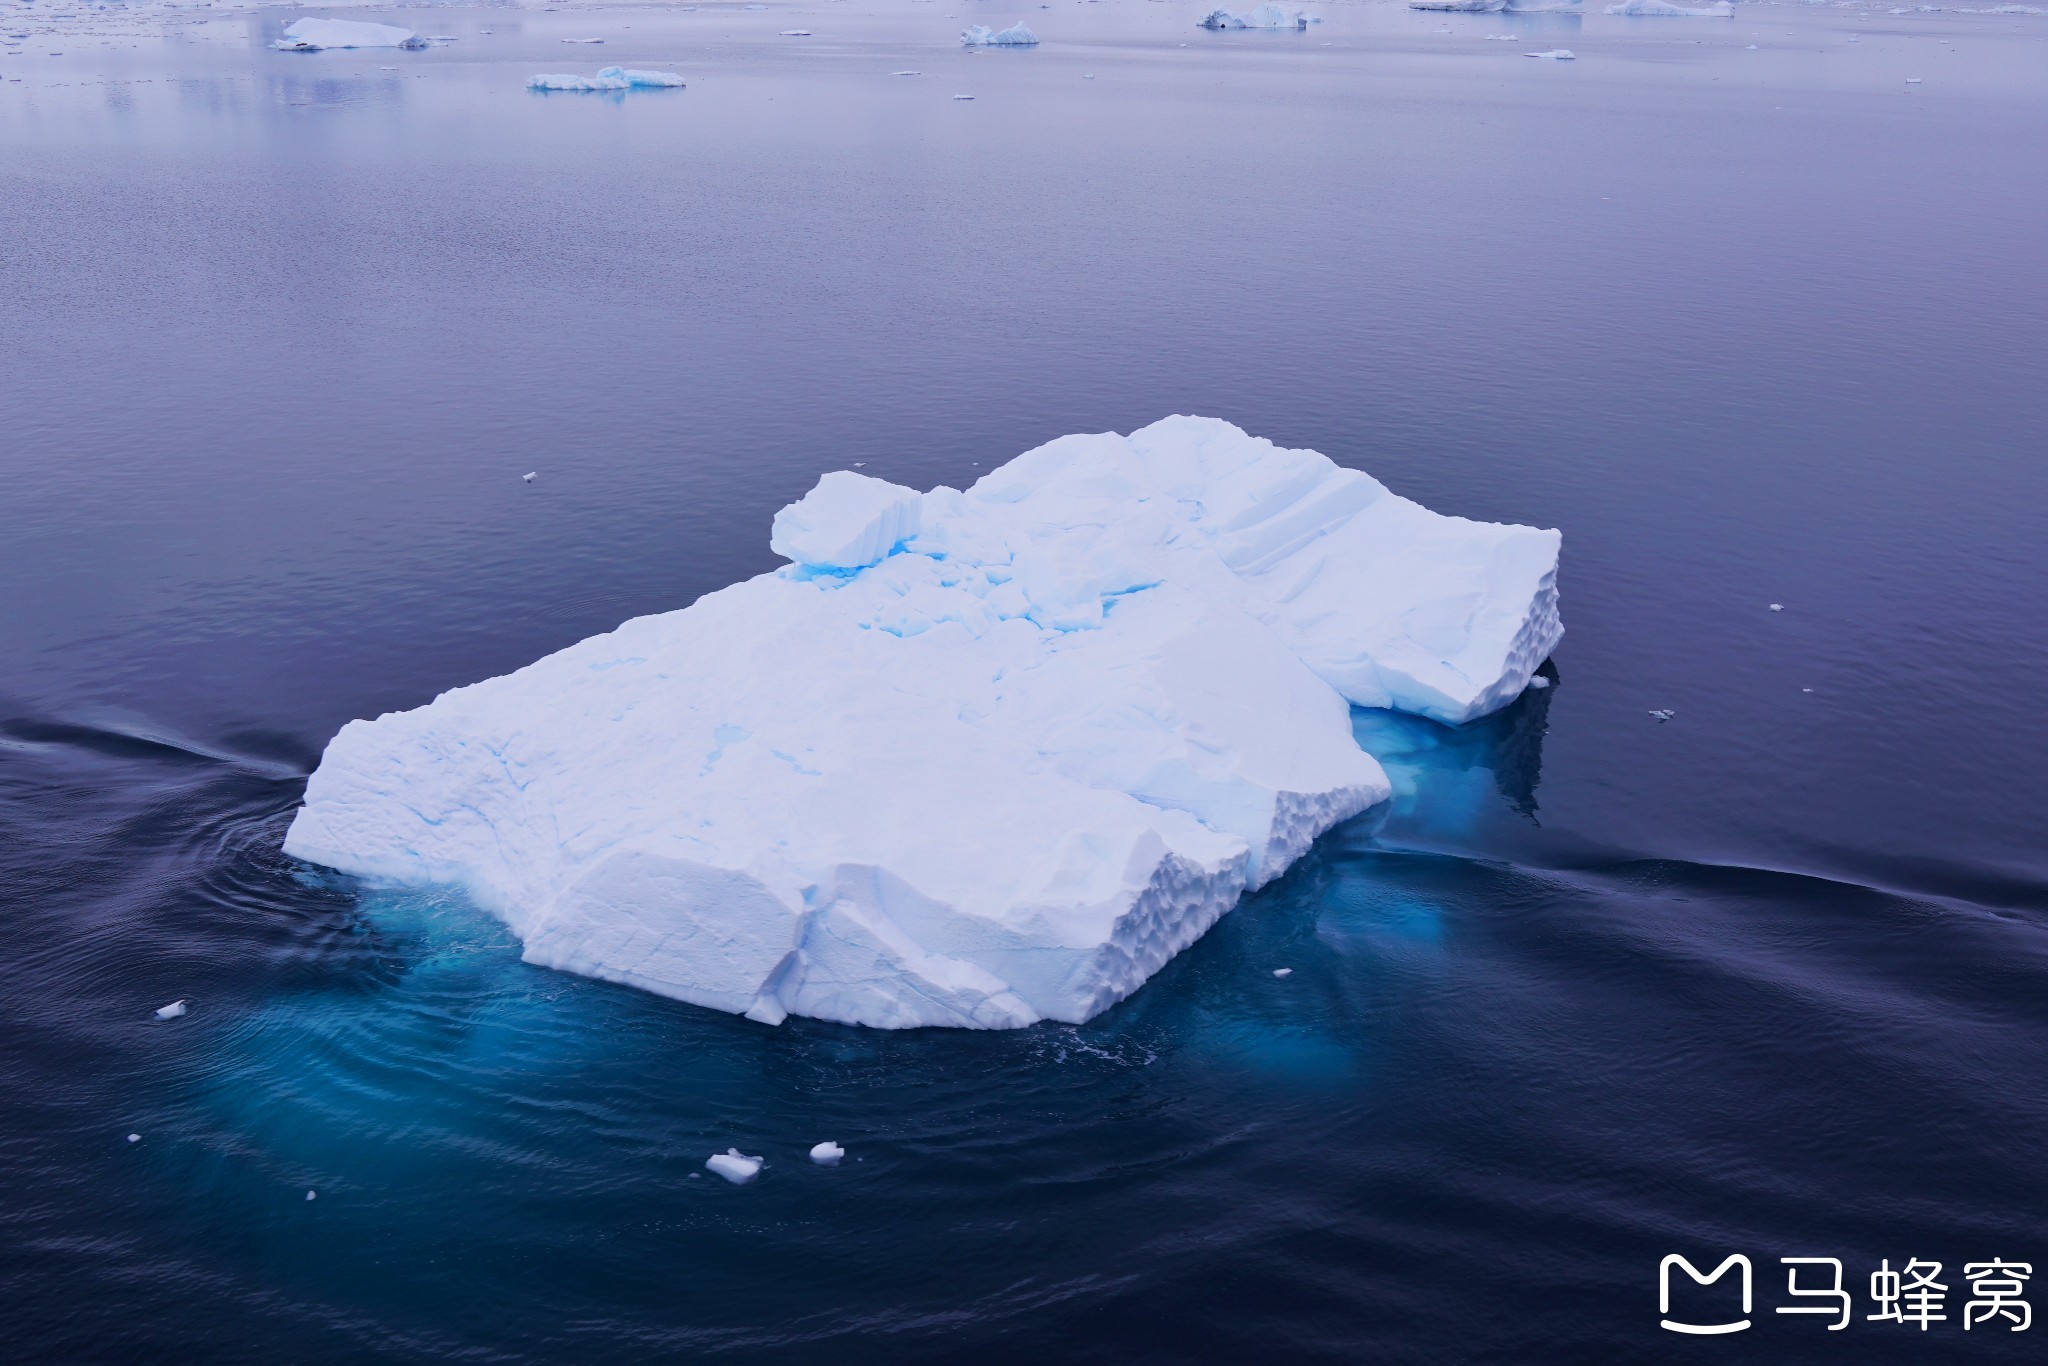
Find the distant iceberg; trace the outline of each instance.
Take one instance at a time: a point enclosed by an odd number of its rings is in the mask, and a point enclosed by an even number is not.
[[[1581,0],[1409,0],[1408,8],[1415,10],[1449,12],[1492,13],[1509,12],[1516,13],[1559,12],[1582,13]]]
[[[283,37],[272,44],[275,49],[287,51],[316,51],[326,49],[384,48],[425,49],[430,44],[413,30],[378,23],[308,17],[299,19],[285,29]]]
[[[1621,3],[1609,5],[1606,9],[1606,14],[1636,17],[1734,17],[1736,10],[1732,0],[1723,0],[1701,7],[1689,7],[1673,4],[1666,0],[1621,0]]]
[[[600,70],[595,77],[561,73],[535,75],[528,79],[527,88],[533,90],[558,91],[620,91],[635,88],[680,88],[686,85],[678,73],[608,67]]]
[[[961,40],[964,46],[1005,46],[1022,47],[1039,45],[1039,38],[1021,21],[1011,27],[1000,31],[992,31],[988,26],[976,25],[962,31]]]
[[[1266,29],[1270,30],[1303,29],[1316,20],[1302,11],[1286,9],[1274,4],[1263,4],[1242,14],[1220,8],[1211,11],[1198,21],[1198,26],[1213,30]]]
[[[284,842],[288,854],[391,885],[452,884],[509,924],[530,961],[773,1023],[793,1014],[878,1027],[1004,1027],[1088,1019],[1130,994],[1251,890],[1278,878],[1324,830],[1389,798],[1386,773],[1354,740],[1351,706],[1392,707],[1456,725],[1514,700],[1558,642],[1558,532],[1439,515],[1312,451],[1280,448],[1217,419],[1172,417],[1133,433],[1060,437],[995,469],[966,490],[917,491],[839,470],[775,518],[771,542],[792,563],[406,711],[348,723],[327,747]]]

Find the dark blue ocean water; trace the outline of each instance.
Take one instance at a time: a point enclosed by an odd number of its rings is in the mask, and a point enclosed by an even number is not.
[[[1419,15],[1390,4],[1330,5],[1308,35],[1207,35],[1188,6],[1133,1],[1015,12],[956,5],[416,10],[394,20],[461,39],[427,54],[264,52],[289,10],[83,30],[0,59],[0,1193],[0,1357],[47,1361],[2024,1361],[2037,1334],[1961,1327],[1967,1261],[2032,1262],[2048,1308],[2048,730],[2047,19],[1746,5],[1732,24]],[[988,1034],[759,1025],[527,966],[502,928],[454,899],[363,890],[277,852],[306,776],[331,733],[769,567],[768,518],[829,467],[953,484],[1058,433],[1134,427],[1177,410],[1210,414],[1361,467],[1440,511],[1563,527],[1566,637],[1550,689],[1464,731],[1361,712],[1358,733],[1397,778],[1397,800],[1337,831],[1128,1001],[1088,1025]],[[1658,1259],[1756,1263],[1754,1328],[1716,1340],[1659,1330]],[[1940,1260],[1949,1318],[1925,1331],[1865,1320],[1873,1269]],[[679,69],[690,88],[614,99],[527,95],[525,75],[604,63]],[[1856,1322],[1782,1315],[1786,1255],[1842,1258]],[[963,54],[953,30],[1025,16],[1048,40],[1036,53]],[[729,1144],[772,1163],[751,1188],[694,1175]],[[824,1137],[852,1154],[836,1172],[802,1159]]]

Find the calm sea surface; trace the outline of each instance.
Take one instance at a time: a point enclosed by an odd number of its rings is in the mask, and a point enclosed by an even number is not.
[[[0,1357],[39,1361],[1508,1362],[2038,1360],[2040,1332],[1962,1325],[1966,1262],[2031,1262],[2048,1310],[2048,407],[2048,17],[1744,3],[1733,21],[1416,14],[1389,2],[1325,4],[1306,33],[1205,33],[1192,3],[866,3],[343,11],[457,39],[424,52],[270,52],[292,9],[112,16],[38,1],[1,20],[0,193]],[[1082,1028],[882,1033],[795,1019],[776,1029],[524,965],[503,928],[452,897],[372,891],[281,857],[278,843],[323,744],[346,720],[408,706],[769,567],[768,519],[828,468],[952,485],[1059,433],[1135,427],[1172,412],[1206,413],[1362,468],[1440,511],[1563,528],[1565,641],[1552,687],[1465,731],[1360,712],[1358,733],[1397,778],[1396,801],[1338,830],[1127,1002]],[[1699,1340],[1659,1330],[1658,1260],[1756,1264],[1754,1328]],[[1939,1260],[1948,1318],[1925,1330],[1868,1320],[1870,1272]],[[1788,1256],[1841,1258],[1856,1321],[1782,1315]],[[680,71],[686,91],[532,95],[526,76],[617,63]],[[1037,51],[967,53],[957,29],[1026,19],[1046,41]],[[696,1174],[729,1144],[771,1162],[747,1189]],[[1722,1287],[1677,1290],[1674,1313],[1726,1318]],[[826,1137],[851,1153],[836,1172],[803,1160]]]

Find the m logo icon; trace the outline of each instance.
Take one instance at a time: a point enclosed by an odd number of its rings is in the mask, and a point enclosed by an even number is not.
[[[1718,1335],[1744,1330],[1751,1326],[1747,1316],[1752,1308],[1752,1267],[1748,1257],[1738,1254],[1730,1255],[1710,1274],[1704,1274],[1682,1256],[1674,1254],[1663,1257],[1659,1270],[1659,1304],[1662,1328],[1674,1332],[1696,1335]],[[1694,1283],[1703,1286],[1719,1281],[1730,1269],[1739,1266],[1741,1273],[1741,1310],[1745,1317],[1735,1321],[1713,1324],[1692,1324],[1671,1320],[1671,1275],[1674,1267],[1682,1268]]]

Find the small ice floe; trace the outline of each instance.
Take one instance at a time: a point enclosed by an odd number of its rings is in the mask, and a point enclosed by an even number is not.
[[[1671,709],[1649,710],[1649,715],[1661,723],[1670,721],[1676,713]]]
[[[1095,75],[1091,73],[1084,73],[1081,78],[1085,80],[1092,80],[1097,79]]]
[[[142,1136],[138,1133],[129,1133],[127,1137],[126,1141],[131,1144],[140,1142]]]
[[[1715,3],[1700,7],[1688,7],[1671,3],[1667,0],[1622,0],[1619,4],[1608,5],[1606,14],[1633,17],[1713,17],[1734,18],[1735,6],[1732,0],[1719,0]]]
[[[1545,690],[1552,686],[1552,682],[1548,677],[1541,675],[1536,675],[1531,677],[1528,687],[1537,690]]]
[[[305,1195],[305,1200],[309,1202],[314,1201],[317,1197],[317,1191],[309,1189]]]
[[[741,7],[747,11],[764,11],[770,7],[765,4],[755,3],[751,3]]]
[[[744,1185],[754,1180],[764,1164],[762,1157],[742,1155],[736,1148],[729,1148],[726,1153],[713,1155],[705,1163],[706,1168],[734,1184]]]
[[[284,30],[283,36],[271,45],[277,50],[308,52],[327,49],[394,48],[421,50],[429,46],[428,41],[412,30],[390,25],[359,21],[316,18],[309,17],[298,20]]]
[[[1564,61],[1575,60],[1575,53],[1567,49],[1554,49],[1545,52],[1525,53],[1526,57]]]
[[[1922,78],[1914,77],[1905,78],[1905,83],[1910,84],[1918,84],[1922,83]]]
[[[1804,694],[1811,694],[1814,690],[1810,687],[1802,687],[1800,691]]]
[[[1768,605],[1768,610],[1774,613],[1785,611],[1783,604],[1774,602]]]
[[[394,66],[380,66],[378,70],[385,72],[394,72],[400,69]]]
[[[1283,967],[1272,970],[1272,975],[1276,978],[1283,979],[1290,976],[1293,970],[1290,968]]]
[[[789,30],[780,31],[780,36],[798,37],[801,36],[814,36],[812,31],[799,29]]]
[[[957,94],[952,98],[956,101],[971,101],[975,99],[973,95]]]
[[[157,1009],[154,1013],[155,1018],[159,1020],[167,1020],[183,1016],[188,1012],[188,1002],[184,999],[179,999]]]
[[[548,73],[530,77],[526,87],[531,90],[554,91],[618,91],[643,88],[682,88],[686,84],[677,73],[609,67],[600,70],[594,78],[571,73]],[[522,477],[530,482],[537,474],[530,473]]]
[[[1484,36],[1483,40],[1487,41],[1506,42],[1513,42],[1517,41],[1516,35],[1510,34],[1492,34]]]
[[[1038,45],[1040,40],[1022,21],[1008,28],[996,32],[983,25],[972,26],[962,31],[960,40],[964,46],[991,46],[1026,47]]]
[[[533,472],[529,472],[521,476],[523,482],[533,482],[537,477],[537,471]]]
[[[838,1165],[845,1155],[845,1149],[833,1141],[828,1140],[815,1145],[810,1151],[810,1158],[817,1165],[830,1167]]]
[[[1285,9],[1275,4],[1263,4],[1242,14],[1221,8],[1212,10],[1198,20],[1198,26],[1213,30],[1265,29],[1270,30],[1305,29],[1314,19],[1302,11]]]
[[[1758,45],[1752,44],[1747,46],[1747,50],[1755,51],[1759,49]]]
[[[922,76],[922,71],[906,70],[893,72],[890,75],[897,77],[903,77]]]
[[[578,45],[602,45],[605,40],[598,38],[566,38],[559,40],[565,44]]]

